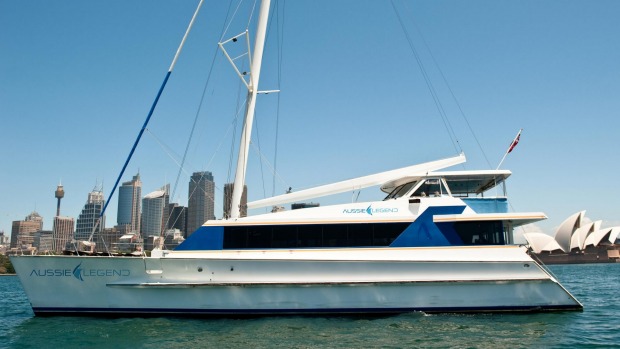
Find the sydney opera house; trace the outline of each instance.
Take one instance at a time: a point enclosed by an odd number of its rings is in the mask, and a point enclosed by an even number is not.
[[[620,241],[618,240],[620,232],[620,226],[605,228],[601,228],[601,221],[591,221],[585,217],[585,211],[581,211],[567,218],[557,229],[554,236],[541,233],[525,233],[524,236],[528,243],[533,254],[546,264],[591,263],[607,263],[620,262]]]

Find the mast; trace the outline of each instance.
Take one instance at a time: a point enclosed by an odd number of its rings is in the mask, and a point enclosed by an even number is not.
[[[248,155],[256,102],[264,46],[270,5],[270,0],[263,0],[260,7],[255,40],[255,45],[250,70],[250,80],[248,86],[248,93],[246,110],[240,144],[232,197],[231,202],[231,218],[234,219],[240,217],[240,211],[241,199],[245,182]]]

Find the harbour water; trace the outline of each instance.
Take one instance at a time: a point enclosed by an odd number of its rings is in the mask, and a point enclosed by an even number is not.
[[[0,348],[203,348],[360,348],[364,347],[401,348],[605,348],[620,347],[620,263],[609,264],[558,265],[549,267],[567,289],[584,304],[584,312],[571,312],[528,314],[449,314],[430,315],[415,313],[379,318],[349,317],[272,317],[248,319],[192,319],[167,317],[157,318],[120,318],[116,319],[76,317],[39,318],[34,316],[17,277],[13,276],[0,277]]]

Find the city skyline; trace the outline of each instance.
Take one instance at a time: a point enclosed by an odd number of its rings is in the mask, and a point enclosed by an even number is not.
[[[69,246],[69,242],[76,241],[89,241],[95,225],[99,224],[93,236],[95,242],[100,243],[105,247],[115,243],[123,235],[130,233],[139,233],[146,242],[147,238],[154,236],[171,237],[163,234],[169,230],[178,229],[183,235],[187,234],[187,216],[188,208],[177,203],[169,203],[170,183],[141,197],[142,183],[138,172],[131,180],[123,182],[119,190],[119,207],[126,211],[119,214],[121,221],[112,227],[105,227],[106,215],[101,216],[101,221],[98,223],[105,202],[103,189],[98,185],[88,193],[88,198],[77,218],[66,216],[58,216],[61,212],[61,200],[64,196],[63,185],[57,185],[55,193],[57,215],[53,217],[52,230],[45,230],[44,219],[38,212],[34,211],[27,215],[24,219],[12,222],[12,231],[6,236],[8,247],[20,250],[35,248],[39,252],[48,251],[60,253]],[[198,209],[204,211],[204,215],[208,215],[214,217],[213,193],[215,186],[211,173],[207,171],[194,173],[195,183],[190,184],[193,190],[203,194],[195,201]],[[136,226],[134,215],[140,221],[138,231],[131,231],[131,226]],[[78,248],[77,244],[71,248]]]

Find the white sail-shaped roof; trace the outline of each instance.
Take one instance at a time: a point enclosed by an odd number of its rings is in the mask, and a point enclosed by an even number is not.
[[[559,245],[564,252],[570,252],[571,246],[571,239],[574,231],[580,227],[582,221],[586,211],[582,211],[572,215],[565,220],[558,228],[554,236],[555,240]]]
[[[301,201],[335,194],[367,188],[372,186],[381,185],[389,181],[403,177],[414,175],[423,175],[429,172],[453,166],[462,163],[466,161],[465,154],[454,157],[430,162],[389,171],[343,181],[286,194],[247,203],[249,209],[279,205],[297,201]]]
[[[605,240],[611,242],[609,243],[614,243],[620,233],[620,227],[612,227],[610,228],[606,228],[598,230],[590,234],[586,239],[584,246],[588,246],[591,245],[596,247]]]
[[[595,221],[593,225],[593,229],[591,233],[590,234],[601,229],[602,224],[602,220],[597,220],[599,221]]]
[[[559,250],[563,250],[562,248],[553,237],[542,233],[524,233],[523,236],[528,242],[534,253],[539,253],[545,251],[547,252]]]
[[[570,250],[577,248],[581,250],[584,248],[586,239],[588,235],[595,231],[595,222],[591,222],[583,225],[574,231],[572,235],[571,240]],[[600,221],[597,225],[600,227]]]
[[[615,243],[618,238],[619,238],[620,234],[620,227],[613,227],[612,231],[610,234],[609,240],[611,243]]]

